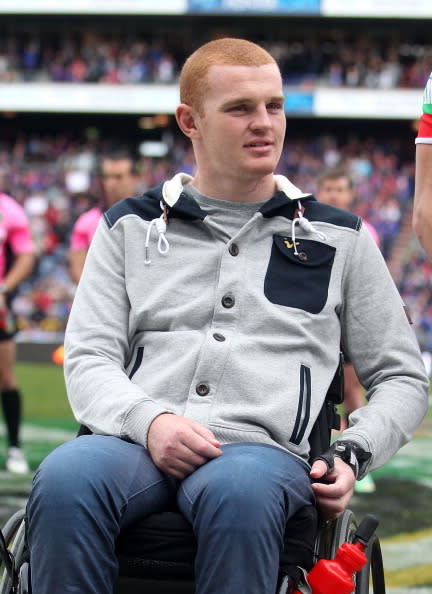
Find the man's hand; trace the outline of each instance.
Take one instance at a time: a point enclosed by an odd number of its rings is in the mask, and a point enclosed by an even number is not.
[[[322,479],[326,482],[313,482],[312,486],[317,502],[317,506],[323,519],[334,519],[341,515],[348,505],[354,491],[355,477],[353,471],[349,465],[344,462],[340,457],[335,456],[334,461],[334,468],[328,472],[328,468],[326,464],[323,460],[316,460],[313,464],[310,473],[312,480],[317,480]]]
[[[148,434],[148,450],[156,466],[162,471],[178,479],[183,479],[209,460],[222,454],[219,443],[211,431],[201,424],[186,418],[172,414],[160,414],[151,424]]]

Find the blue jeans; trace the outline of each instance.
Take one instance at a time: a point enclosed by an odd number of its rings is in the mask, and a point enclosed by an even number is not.
[[[122,528],[149,514],[162,511],[175,502],[193,526],[198,542],[196,562],[196,594],[275,594],[279,561],[286,520],[302,507],[314,503],[307,465],[293,455],[272,446],[250,443],[240,443],[223,446],[223,455],[206,463],[181,482],[161,473],[153,463],[145,448],[114,437],[91,435],[71,440],[58,448],[45,459],[36,473],[27,511],[33,594],[59,594],[78,593],[111,594],[118,570],[114,541]]]

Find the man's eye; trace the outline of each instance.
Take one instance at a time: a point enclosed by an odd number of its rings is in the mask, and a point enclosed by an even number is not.
[[[274,102],[276,103],[272,103],[268,104],[267,108],[271,110],[275,111],[279,110],[283,108],[283,104],[282,103]]]

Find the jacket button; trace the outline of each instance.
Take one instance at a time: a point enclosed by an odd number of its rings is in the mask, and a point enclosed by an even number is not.
[[[235,303],[235,299],[234,296],[228,294],[224,296],[223,297],[221,301],[223,307],[227,308],[231,308],[233,307]]]
[[[308,259],[308,257],[306,253],[304,252],[299,252],[298,257],[301,261],[307,261]]]
[[[210,388],[208,384],[206,383],[200,383],[196,385],[196,390],[197,394],[201,396],[205,396],[209,394],[210,390]]]
[[[237,244],[234,243],[230,245],[229,249],[229,253],[233,256],[237,256],[239,253],[239,248]]]
[[[214,339],[219,342],[222,342],[226,340],[225,336],[219,333],[214,333],[213,336]]]

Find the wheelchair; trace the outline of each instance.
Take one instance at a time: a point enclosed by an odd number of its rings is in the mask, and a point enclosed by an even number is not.
[[[119,564],[119,574],[112,594],[172,594],[194,594],[194,561],[196,542],[191,526],[177,510],[173,509],[146,517],[136,524],[121,532],[116,545]],[[339,546],[355,539],[359,524],[353,512],[348,509],[336,520],[326,521],[321,520],[315,507],[309,506],[298,511],[287,523],[276,594],[287,594],[296,588],[302,592],[310,592],[303,576],[321,560],[334,559]],[[2,542],[0,546],[0,594],[31,594],[31,571],[26,540],[25,509],[21,509],[11,516],[2,529]],[[327,393],[323,407],[310,435],[311,460],[329,447],[332,429],[338,429],[340,420],[336,408],[343,400],[343,360]],[[365,552],[367,563],[353,576],[354,594],[385,594],[384,571],[379,539],[375,531],[367,544]],[[89,432],[81,427],[78,436]]]

